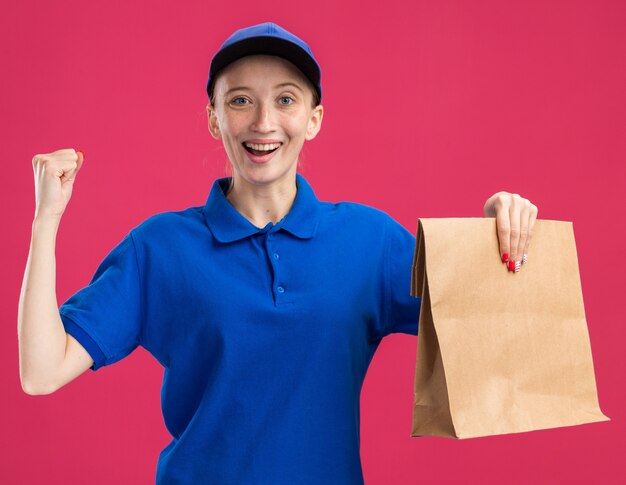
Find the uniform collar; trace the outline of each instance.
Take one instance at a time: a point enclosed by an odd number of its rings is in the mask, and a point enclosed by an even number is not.
[[[282,220],[275,224],[270,223],[264,228],[259,228],[255,226],[236,210],[223,193],[229,186],[231,177],[220,178],[215,180],[204,208],[204,215],[206,223],[217,240],[221,242],[232,242],[260,232],[266,232],[272,229],[277,230],[281,228],[302,239],[307,239],[314,236],[320,217],[320,204],[311,187],[302,175],[296,172],[296,179],[297,193],[293,204],[289,212]]]

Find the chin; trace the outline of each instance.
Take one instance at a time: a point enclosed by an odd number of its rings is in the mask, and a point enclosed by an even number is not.
[[[256,185],[264,185],[287,179],[291,179],[292,177],[290,169],[285,169],[278,170],[274,167],[266,166],[264,167],[260,167],[246,168],[243,173],[243,177],[248,183]],[[295,172],[294,174],[294,181],[295,179]]]

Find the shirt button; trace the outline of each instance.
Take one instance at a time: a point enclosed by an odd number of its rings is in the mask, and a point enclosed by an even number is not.
[[[277,289],[278,292],[280,293],[284,293],[285,290],[284,289],[282,286],[278,286]]]
[[[278,260],[279,259],[279,255],[278,253],[274,253],[273,255],[274,259]]]

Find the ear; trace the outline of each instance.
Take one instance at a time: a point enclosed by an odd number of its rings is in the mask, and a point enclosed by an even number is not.
[[[213,108],[210,103],[206,105],[208,120],[208,129],[213,137],[218,140],[222,140],[217,114],[214,107]]]
[[[324,107],[320,104],[313,109],[310,116],[307,126],[307,132],[306,130],[305,140],[310,140],[314,139],[321,128],[322,121],[324,112]]]

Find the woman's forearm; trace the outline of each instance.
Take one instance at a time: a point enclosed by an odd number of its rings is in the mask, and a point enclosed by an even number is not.
[[[18,313],[18,331],[20,375],[23,390],[29,394],[47,394],[54,391],[55,376],[64,359],[67,337],[59,313],[56,297],[56,271],[55,246],[60,217],[51,216],[47,217],[42,216],[34,219],[32,226],[32,238],[20,295]]]

